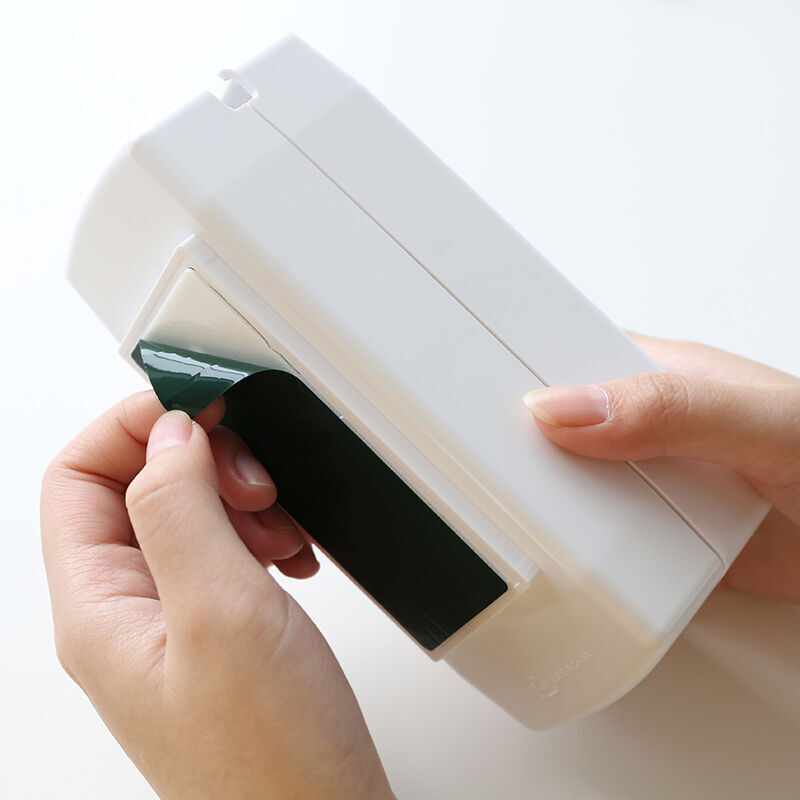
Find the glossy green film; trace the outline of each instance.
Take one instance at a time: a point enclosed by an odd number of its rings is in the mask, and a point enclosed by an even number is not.
[[[504,580],[453,531],[401,478],[299,379],[289,373],[148,342],[140,342],[139,355],[158,396],[166,408],[181,408],[193,415],[224,393],[227,407],[223,424],[237,432],[267,469],[278,488],[280,504],[303,526],[316,543],[424,647],[431,651],[508,590]]]

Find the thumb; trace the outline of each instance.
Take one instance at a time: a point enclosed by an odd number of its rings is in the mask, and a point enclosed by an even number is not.
[[[157,420],[150,434],[147,449],[147,463],[130,484],[125,495],[128,514],[146,562],[154,579],[168,627],[175,621],[192,618],[205,624],[219,622],[237,601],[252,602],[247,586],[278,586],[251,555],[231,524],[218,494],[217,472],[206,432],[182,411],[169,411]]]
[[[588,386],[546,388],[529,392],[523,400],[533,413],[541,430],[556,444],[581,455],[608,460],[641,460],[661,456],[695,459],[729,466],[758,481],[775,485],[800,481],[800,390],[794,385],[751,385],[667,372],[651,372]]]

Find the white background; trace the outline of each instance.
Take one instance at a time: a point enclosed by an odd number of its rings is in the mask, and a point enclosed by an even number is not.
[[[3,4],[0,22],[0,275],[0,343],[3,367],[0,595],[0,798],[150,798],[151,792],[56,662],[38,538],[38,480],[48,460],[79,428],[122,396],[142,386],[117,356],[112,339],[63,279],[69,241],[82,202],[107,158],[122,142],[200,89],[214,85],[217,70],[237,64],[284,30],[294,30],[366,85],[619,324],[655,334],[701,339],[799,373],[798,329],[800,182],[800,6],[788,0],[569,0],[274,2],[66,2]],[[545,734],[526,732],[441,665],[433,665],[332,568],[294,591],[330,640],[354,686],[400,798],[794,798],[800,791],[800,609],[730,594],[714,596],[653,675],[623,701],[591,718]]]

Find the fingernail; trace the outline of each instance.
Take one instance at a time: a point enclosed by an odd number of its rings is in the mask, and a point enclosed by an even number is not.
[[[559,427],[579,427],[599,424],[608,420],[610,405],[609,398],[604,389],[595,385],[584,386],[545,388],[528,392],[523,399],[524,403],[538,419],[549,425]]]
[[[150,460],[161,451],[174,446],[186,444],[191,436],[193,423],[184,411],[174,410],[166,413],[157,420],[150,434],[146,452],[146,461]]]
[[[248,450],[242,450],[235,455],[234,462],[235,467],[244,483],[254,486],[274,486],[266,470],[260,462]]]

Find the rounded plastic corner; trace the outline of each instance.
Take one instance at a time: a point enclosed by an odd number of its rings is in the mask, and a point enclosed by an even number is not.
[[[135,141],[122,147],[107,165],[82,211],[70,248],[67,272],[69,280],[117,339],[122,338],[177,244],[193,233],[189,214],[137,162],[134,156]]]

